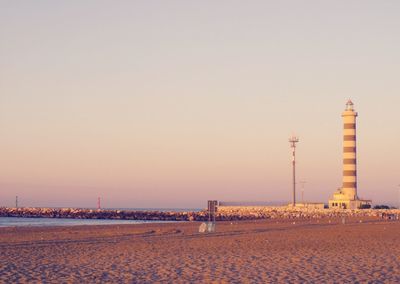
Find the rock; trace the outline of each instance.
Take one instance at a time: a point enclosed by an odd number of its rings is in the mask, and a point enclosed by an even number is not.
[[[202,223],[199,227],[199,233],[203,233],[207,232],[207,228],[208,230],[207,225],[206,223]]]

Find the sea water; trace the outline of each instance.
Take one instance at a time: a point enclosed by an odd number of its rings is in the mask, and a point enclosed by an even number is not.
[[[34,227],[49,226],[66,226],[89,225],[104,225],[127,224],[133,224],[154,223],[167,222],[165,221],[155,221],[133,220],[129,220],[91,219],[74,219],[52,218],[36,218],[14,217],[0,217],[0,227],[11,227],[30,226]]]

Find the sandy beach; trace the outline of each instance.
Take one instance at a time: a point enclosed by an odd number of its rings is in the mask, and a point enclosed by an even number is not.
[[[286,220],[219,222],[215,234],[198,234],[199,222],[157,224],[26,228],[0,228],[0,282],[5,283],[39,282],[76,283],[151,283],[155,282],[178,283],[318,283],[400,283],[400,221],[385,221],[375,218],[348,218],[344,225],[341,219],[319,220]]]

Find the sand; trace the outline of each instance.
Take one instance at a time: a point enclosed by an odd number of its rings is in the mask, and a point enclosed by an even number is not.
[[[217,224],[217,232],[210,234],[198,234],[199,222],[158,224],[97,226],[55,227],[39,228],[0,228],[0,282],[11,283],[34,282],[65,283],[151,283],[155,282],[180,283],[344,283],[400,283],[400,221],[384,221],[372,218],[364,218],[361,224],[359,219],[346,219],[346,224],[342,224],[341,219],[304,221],[287,221],[282,220],[262,221],[222,222]]]

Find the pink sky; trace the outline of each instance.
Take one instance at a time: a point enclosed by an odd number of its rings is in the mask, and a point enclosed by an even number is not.
[[[397,1],[304,1],[256,1],[249,3],[238,1],[116,1],[38,1],[2,1],[0,5],[0,206],[12,206],[17,194],[22,206],[96,206],[97,196],[101,196],[105,207],[204,207],[207,199],[230,200],[289,201],[291,197],[290,147],[287,139],[294,132],[300,136],[298,147],[298,179],[307,181],[304,194],[307,200],[325,202],[341,183],[341,115],[347,99],[351,97],[358,112],[359,195],[379,203],[397,204],[399,200],[399,122],[400,20],[398,16],[400,5]]]

